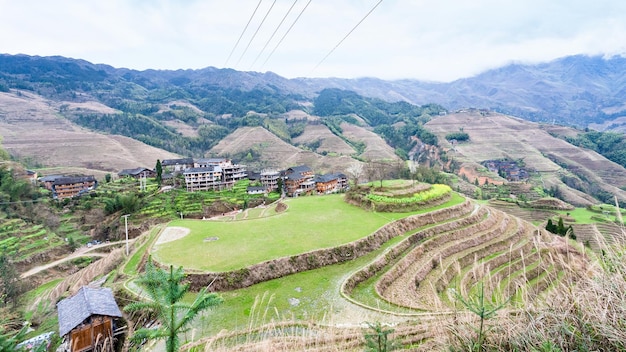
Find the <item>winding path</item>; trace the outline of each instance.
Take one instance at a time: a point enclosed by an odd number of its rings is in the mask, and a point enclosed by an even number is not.
[[[125,241],[115,241],[117,242],[112,242],[95,245],[91,247],[82,246],[72,253],[65,257],[55,261],[39,266],[37,266],[21,274],[20,277],[22,279],[29,277],[38,273],[42,271],[56,266],[60,264],[79,257],[104,257],[108,255],[108,253],[104,253],[92,252],[98,249],[104,248],[125,243]],[[129,243],[134,241],[136,239],[130,239]]]

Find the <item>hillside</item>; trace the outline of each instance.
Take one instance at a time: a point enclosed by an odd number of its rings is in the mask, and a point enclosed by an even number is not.
[[[12,93],[0,93],[0,134],[3,138],[3,146],[14,157],[37,167],[75,167],[84,168],[86,172],[116,172],[124,168],[139,167],[153,167],[156,159],[175,158],[176,154],[152,147],[133,139],[117,135],[107,135],[82,128],[59,116],[60,103],[49,100],[28,92]],[[115,112],[111,108],[95,102],[70,104],[68,109],[108,113]]]
[[[249,111],[233,100],[220,98],[221,93],[244,92],[255,92],[248,96],[267,108],[278,103],[290,111],[291,100],[300,101],[314,98],[322,89],[335,88],[354,91],[365,96],[381,98],[390,101],[407,101],[415,104],[438,103],[452,110],[469,107],[487,108],[536,121],[543,121],[583,127],[623,117],[626,110],[623,99],[626,94],[626,59],[619,56],[609,58],[582,56],[572,56],[534,65],[514,64],[487,71],[481,74],[447,83],[424,82],[413,80],[386,81],[374,78],[342,79],[335,78],[313,79],[308,78],[286,79],[272,73],[243,72],[210,67],[199,70],[182,70],[170,71],[156,70],[136,71],[59,57],[41,57],[21,55],[0,55],[0,92],[12,88],[34,90],[45,96],[65,100],[87,99],[96,100],[115,108],[123,107],[126,100],[132,99],[134,95],[159,99],[184,99],[201,94],[205,100],[202,109],[217,114]],[[267,93],[279,95],[278,99],[268,99]],[[76,91],[86,93],[86,96],[75,96]]]
[[[623,189],[626,185],[626,169],[589,150],[576,147],[550,134],[551,127],[537,124],[500,114],[481,111],[468,111],[434,118],[425,125],[438,135],[444,148],[450,148],[449,155],[466,167],[484,176],[489,175],[484,166],[480,165],[483,161],[497,159],[523,160],[524,165],[532,171],[530,181],[539,187],[546,189],[557,186],[564,191],[564,199],[572,204],[585,205],[595,202],[588,194],[605,192],[617,196],[622,200],[626,199],[626,193]],[[469,135],[469,141],[452,145],[445,139],[445,135],[461,130]],[[492,173],[491,177],[497,180],[499,176]],[[606,201],[610,202],[610,197]]]
[[[478,76],[445,84],[408,81],[387,82],[369,78],[353,80],[329,79],[285,79],[276,75],[215,69],[166,71],[134,71],[65,58],[0,55],[0,134],[10,155],[32,167],[60,167],[100,175],[138,166],[153,167],[155,160],[185,156],[225,156],[249,165],[251,170],[307,164],[319,172],[344,171],[351,163],[372,160],[406,160],[416,156],[422,164],[468,176],[481,173],[479,162],[507,157],[526,161],[536,171],[531,186],[546,190],[564,189],[566,201],[586,206],[597,201],[610,202],[613,194],[624,200],[625,173],[623,168],[584,148],[574,147],[563,140],[589,148],[589,139],[581,138],[582,130],[546,125],[540,128],[520,120],[515,124],[491,121],[494,115],[483,108],[482,115],[447,114],[445,107],[430,102],[445,103],[447,108],[478,106],[517,112],[526,119],[554,121],[582,125],[593,122],[604,131],[620,127],[623,58],[571,57],[540,65],[513,65],[484,73]],[[594,149],[624,166],[626,153],[610,153],[610,146],[626,145],[622,135],[611,135],[605,138],[622,139],[620,143],[596,145]],[[458,144],[457,156],[444,154],[452,147],[445,139],[446,135],[466,128],[471,142]],[[465,194],[475,195],[470,185],[461,184]],[[459,171],[449,158],[465,163]],[[406,101],[418,101],[425,105],[412,105]],[[388,99],[371,98],[356,93]]]
[[[258,170],[267,169],[283,169],[291,166],[305,164],[321,173],[337,171],[345,171],[346,167],[356,161],[348,156],[343,155],[333,156],[322,156],[311,151],[302,150],[287,143],[262,127],[242,127],[226,137],[210,150],[208,155],[227,156],[239,157],[242,163],[247,163],[249,167]]]

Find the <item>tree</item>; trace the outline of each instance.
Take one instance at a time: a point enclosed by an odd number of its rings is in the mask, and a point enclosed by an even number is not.
[[[485,350],[484,342],[486,329],[485,324],[486,320],[493,318],[499,310],[500,310],[509,303],[510,298],[498,304],[492,292],[492,297],[486,297],[484,286],[483,282],[479,282],[477,289],[476,296],[465,298],[459,292],[454,289],[451,289],[454,296],[463,306],[479,318],[479,326],[475,330],[477,334],[476,340],[471,345],[471,350],[481,352]]]
[[[279,177],[277,181],[277,190],[282,196],[283,192],[283,178],[281,177]]]
[[[15,303],[21,293],[22,286],[19,282],[19,275],[14,264],[10,260],[6,253],[2,253],[0,256],[0,298],[5,306],[10,303]]]
[[[556,231],[557,228],[552,221],[552,219],[548,219],[548,221],[545,227],[546,230],[552,233],[556,233],[557,229]]]
[[[176,352],[180,345],[179,334],[188,330],[188,326],[199,313],[222,302],[222,298],[214,293],[208,293],[206,287],[197,294],[195,301],[190,305],[181,301],[183,297],[189,290],[189,284],[183,284],[184,272],[182,267],[175,269],[171,265],[169,271],[156,267],[149,258],[143,275],[136,280],[137,284],[143,288],[148,301],[131,303],[123,309],[128,312],[148,312],[154,315],[161,324],[159,328],[155,329],[142,328],[136,331],[131,338],[132,343],[140,343],[147,339],[166,339],[166,352]]]
[[[156,176],[156,181],[159,186],[161,185],[162,179],[162,175],[163,171],[161,162],[158,158],[156,164],[155,168]]]
[[[560,216],[557,224],[556,233],[561,236],[565,236],[567,231],[566,226],[565,228],[564,223],[562,217],[561,218]]]
[[[384,179],[388,176],[390,172],[391,164],[382,160],[375,161],[371,160],[367,162],[365,171],[368,181],[372,182],[377,180],[380,181],[380,186],[382,189]]]
[[[397,343],[388,336],[390,334],[394,332],[394,329],[388,328],[383,327],[379,321],[373,324],[368,322],[367,324],[370,330],[366,333],[364,335],[366,346],[364,351],[373,352],[384,352],[396,350],[399,347]]]
[[[363,173],[363,165],[361,162],[355,161],[345,170],[347,171],[348,175],[352,180],[355,187],[357,187],[359,183],[359,179],[362,177]]]
[[[105,183],[110,183],[111,181],[111,175],[112,174],[108,173],[106,174],[105,175]]]

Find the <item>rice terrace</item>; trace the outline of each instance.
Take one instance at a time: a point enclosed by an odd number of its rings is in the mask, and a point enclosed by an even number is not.
[[[459,300],[469,300],[477,296],[489,297],[491,305],[501,304],[502,314],[510,314],[542,297],[546,298],[554,287],[576,279],[572,271],[583,273],[590,269],[586,251],[525,221],[498,210],[461,197],[447,186],[415,183],[411,181],[394,180],[358,186],[347,194],[294,198],[209,219],[173,220],[160,234],[148,252],[160,265],[184,266],[192,288],[219,291],[225,301],[220,307],[205,314],[197,325],[194,341],[182,347],[187,350],[298,350],[303,349],[325,351],[361,350],[363,343],[363,324],[376,321],[394,325],[393,339],[420,350],[430,350],[454,320],[458,329],[471,331],[476,318],[459,309]],[[412,212],[395,212],[408,207]]]

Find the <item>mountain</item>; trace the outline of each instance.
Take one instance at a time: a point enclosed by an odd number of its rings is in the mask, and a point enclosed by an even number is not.
[[[85,61],[56,57],[43,57],[20,55],[0,55],[0,91],[12,88],[35,90],[44,96],[56,99],[95,99],[114,108],[124,107],[125,100],[140,98],[149,101],[198,98],[204,94],[201,109],[215,114],[241,112],[245,109],[229,99],[220,99],[218,94],[236,91],[242,93],[236,98],[247,99],[273,110],[280,105],[288,111],[294,101],[312,99],[323,89],[334,88],[353,91],[364,96],[380,98],[389,101],[406,101],[417,105],[435,103],[452,110],[471,107],[489,109],[531,120],[583,127],[613,120],[626,115],[626,106],[623,99],[626,95],[626,58],[618,56],[608,58],[582,55],[566,57],[549,62],[532,65],[512,64],[485,72],[476,76],[445,83],[424,82],[415,80],[386,81],[373,78],[346,79],[330,78],[306,78],[286,79],[273,73],[244,72],[210,67],[198,70],[150,70],[140,71],[114,68],[106,65],[95,65]],[[140,105],[134,110],[145,111]],[[274,99],[268,100],[268,95],[274,95]],[[104,92],[114,88],[113,92]]]
[[[308,164],[319,172],[344,171],[352,164],[372,160],[398,161],[415,158],[426,165],[443,167],[445,171],[473,170],[475,179],[495,179],[479,165],[486,160],[504,158],[527,161],[540,177],[531,181],[538,191],[561,187],[563,197],[574,204],[587,205],[598,199],[607,202],[613,193],[626,202],[626,169],[582,147],[604,152],[626,144],[623,135],[583,135],[581,130],[563,128],[551,124],[586,126],[592,123],[606,131],[623,126],[626,59],[575,56],[537,65],[511,65],[449,83],[420,82],[411,80],[385,81],[371,78],[351,79],[286,79],[272,73],[239,72],[234,70],[212,68],[169,71],[120,69],[62,57],[48,57],[0,55],[0,131],[6,148],[14,157],[34,167],[75,167],[103,173],[139,166],[152,167],[157,159],[181,157],[225,156],[246,164],[253,170]],[[447,139],[460,132],[467,134],[468,142],[452,146]],[[626,153],[613,153],[610,157],[624,165]],[[511,116],[550,124],[522,123]]]

